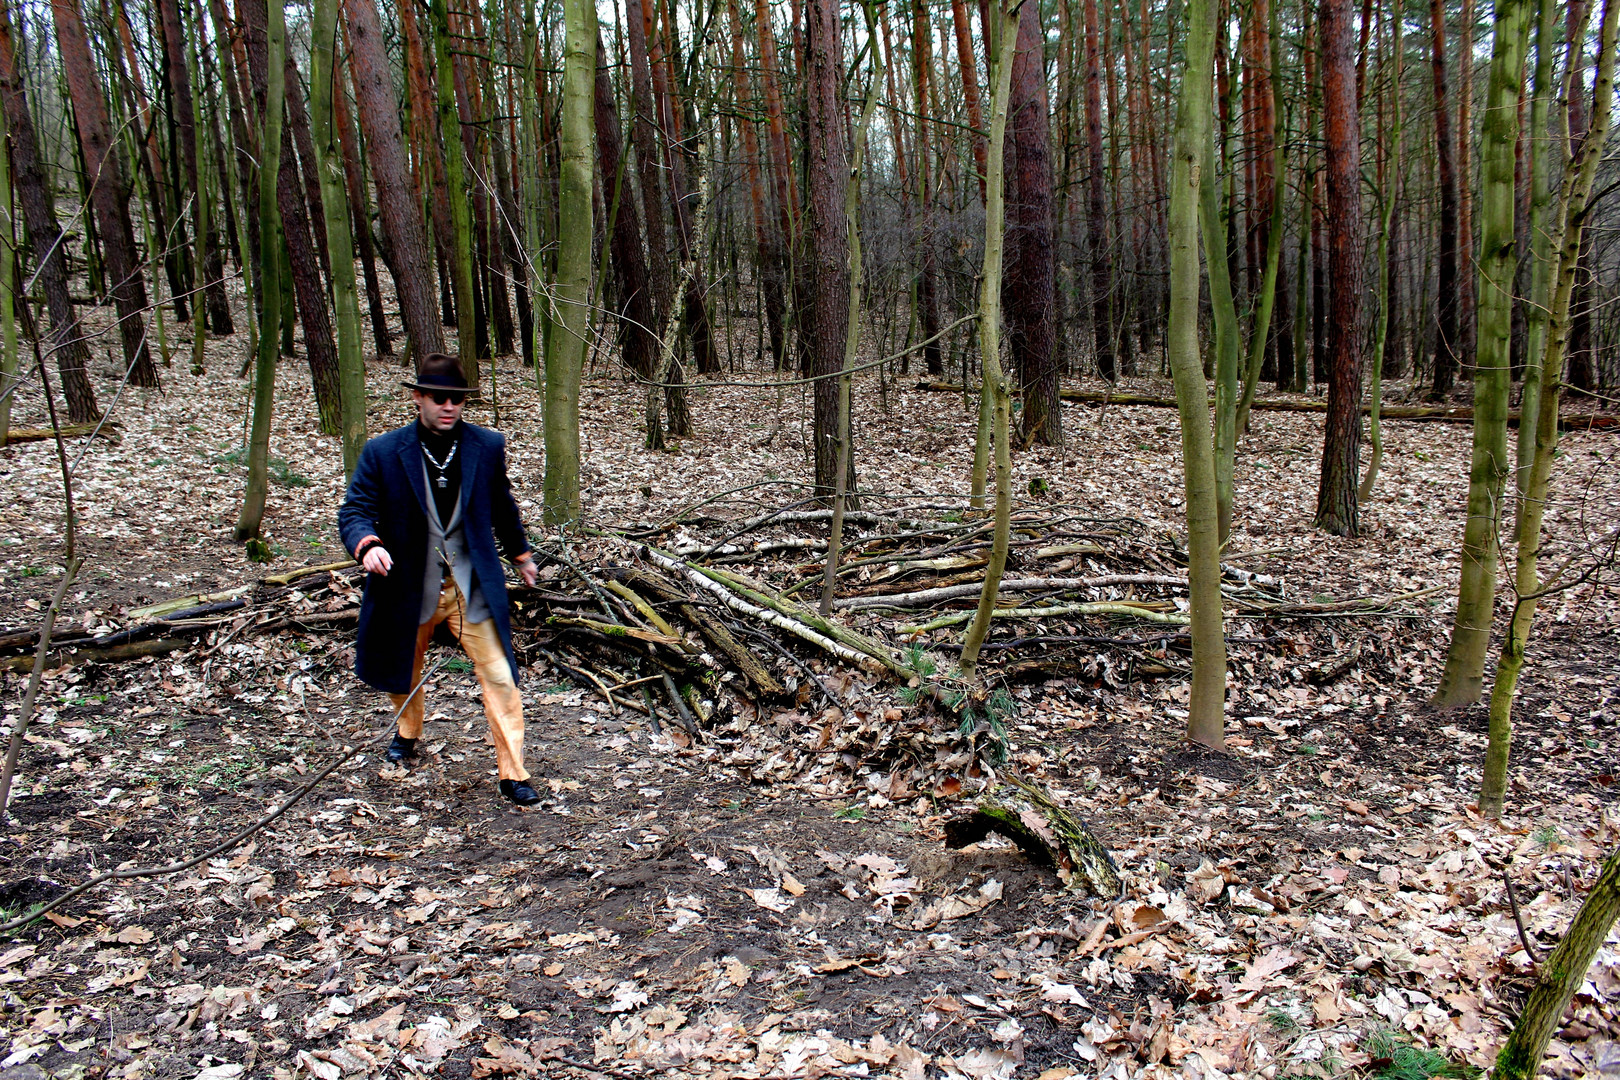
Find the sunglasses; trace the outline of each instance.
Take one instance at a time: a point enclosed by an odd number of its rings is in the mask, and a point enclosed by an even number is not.
[[[461,391],[436,391],[423,392],[436,404],[442,406],[448,404],[461,405],[465,400],[468,393]]]

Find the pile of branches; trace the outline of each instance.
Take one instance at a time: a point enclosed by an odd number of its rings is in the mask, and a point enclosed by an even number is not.
[[[1184,552],[1171,534],[1156,534],[1133,517],[1098,517],[1066,505],[1028,509],[1013,518],[1011,549],[977,683],[970,687],[953,676],[960,637],[982,592],[993,523],[980,511],[933,503],[848,512],[829,616],[820,614],[830,512],[810,502],[739,519],[711,511],[636,530],[543,541],[535,548],[546,566],[537,588],[511,587],[515,646],[524,665],[542,662],[602,699],[610,713],[635,713],[659,733],[667,726],[690,740],[739,716],[760,717],[797,709],[850,709],[853,679],[871,696],[886,683],[901,703],[931,705],[966,731],[989,686],[1073,676],[1110,684],[1182,673],[1189,650]],[[360,569],[349,562],[300,569],[221,593],[178,597],[124,613],[119,627],[107,624],[54,634],[48,665],[116,661],[194,647],[210,654],[238,636],[289,629],[318,632],[346,628],[358,618]],[[1223,590],[1232,609],[1279,618],[1376,610],[1417,595],[1290,603],[1277,579],[1223,564]],[[22,629],[0,634],[0,661],[19,671],[31,666],[38,631]]]

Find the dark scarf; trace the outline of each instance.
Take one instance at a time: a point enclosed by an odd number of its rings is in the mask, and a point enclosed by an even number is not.
[[[428,479],[428,489],[434,501],[442,526],[448,527],[457,504],[462,473],[461,452],[458,447],[462,439],[462,422],[458,420],[455,426],[448,432],[431,431],[418,421],[417,434],[424,451],[423,457]],[[443,488],[438,486],[440,471],[427,456],[429,452],[441,464],[453,450],[457,451],[442,474],[447,482]]]

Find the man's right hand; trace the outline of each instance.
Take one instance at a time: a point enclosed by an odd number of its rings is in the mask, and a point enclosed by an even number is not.
[[[389,553],[380,545],[374,545],[365,552],[362,564],[367,572],[381,576],[386,576],[393,565],[393,561]]]

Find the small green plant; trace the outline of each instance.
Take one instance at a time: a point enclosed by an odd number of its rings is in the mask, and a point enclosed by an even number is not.
[[[1265,1013],[1265,1020],[1273,1029],[1283,1035],[1288,1036],[1299,1030],[1300,1024],[1296,1017],[1286,1009],[1278,1006],[1273,1006]]]
[[[1533,840],[1546,848],[1550,848],[1559,842],[1561,838],[1559,831],[1555,826],[1549,824],[1536,829],[1531,834]]]
[[[443,667],[447,672],[462,673],[468,673],[474,671],[474,666],[470,660],[462,656],[452,656],[445,661]]]
[[[1297,747],[1297,752],[1302,755],[1309,756],[1313,756],[1319,753],[1319,748],[1315,745],[1311,743],[1302,743]]]
[[[1466,1064],[1454,1062],[1438,1051],[1417,1046],[1409,1038],[1387,1029],[1374,1030],[1368,1038],[1364,1048],[1372,1059],[1370,1063],[1371,1075],[1381,1080],[1429,1080],[1436,1077],[1469,1080],[1482,1074],[1480,1070]]]
[[[236,447],[221,454],[213,456],[210,460],[217,465],[232,466],[240,466],[246,463],[247,455],[247,447],[245,445]],[[215,469],[216,472],[226,471],[223,469]]]
[[[1318,808],[1313,808],[1308,812],[1308,817],[1314,822],[1320,822],[1326,819],[1327,816],[1325,812]]]
[[[862,821],[866,814],[866,808],[859,805],[848,805],[838,809],[833,816],[835,820],[854,821]]]
[[[18,571],[18,576],[26,578],[31,577],[42,576],[46,573],[46,569],[38,566],[23,566]]]
[[[924,678],[932,677],[937,671],[937,665],[932,657],[920,643],[913,643],[906,648],[905,666]]]
[[[919,699],[921,694],[921,687],[902,686],[897,691],[897,697],[903,704],[908,706],[915,705]]]
[[[1051,489],[1050,481],[1043,477],[1034,477],[1029,482],[1028,486],[1029,494],[1033,497],[1038,497],[1049,493]]]
[[[262,539],[255,537],[246,541],[245,548],[249,561],[257,563],[266,563],[276,556],[271,545]]]
[[[963,521],[964,517],[962,511],[946,511],[942,516],[942,520],[949,523],[959,523]]]
[[[268,470],[271,478],[276,482],[287,487],[309,487],[312,481],[307,477],[293,471],[290,466],[284,459],[276,458],[270,458],[268,465]]]

